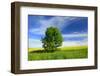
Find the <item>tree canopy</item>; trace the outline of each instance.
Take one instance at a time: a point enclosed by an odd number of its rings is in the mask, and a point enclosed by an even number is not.
[[[45,37],[42,39],[43,47],[45,50],[46,51],[54,51],[58,48],[56,47],[62,46],[63,38],[61,33],[57,27],[50,27],[46,29],[45,33]]]

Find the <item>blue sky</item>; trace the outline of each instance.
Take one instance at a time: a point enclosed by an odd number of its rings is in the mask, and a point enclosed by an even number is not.
[[[29,48],[42,47],[41,38],[43,38],[45,35],[46,28],[51,27],[49,26],[57,27],[61,32],[64,40],[63,43],[62,47],[63,46],[72,46],[83,45],[87,45],[88,39],[88,18],[86,17],[82,17],[66,16],[47,16],[43,15],[45,16],[41,15],[28,15],[28,34]]]

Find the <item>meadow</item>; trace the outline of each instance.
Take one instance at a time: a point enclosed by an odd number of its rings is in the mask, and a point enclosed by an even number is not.
[[[57,48],[59,49],[53,52],[47,52],[42,48],[28,48],[28,59],[29,61],[36,60],[50,60],[63,59],[78,59],[82,58],[80,59],[84,58],[88,58],[88,47],[86,46],[75,46],[71,47],[65,47]]]

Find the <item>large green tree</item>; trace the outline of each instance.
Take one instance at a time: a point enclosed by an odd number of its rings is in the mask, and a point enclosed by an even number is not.
[[[46,29],[45,33],[45,37],[42,39],[43,47],[45,50],[46,51],[50,51],[51,52],[56,50],[57,48],[58,47],[62,45],[63,39],[62,35],[58,28],[56,27],[50,27]]]

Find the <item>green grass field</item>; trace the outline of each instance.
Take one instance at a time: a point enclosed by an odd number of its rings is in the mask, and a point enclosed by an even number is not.
[[[75,46],[71,47],[67,47],[57,48],[59,49],[53,52],[45,52],[43,48],[29,48],[28,51],[28,59],[29,61],[36,60],[49,60],[62,59],[74,59],[87,58],[88,56],[88,47],[86,46]]]

